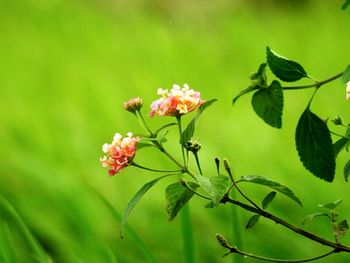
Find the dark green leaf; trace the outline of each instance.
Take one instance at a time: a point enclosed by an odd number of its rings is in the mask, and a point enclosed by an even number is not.
[[[348,161],[345,165],[343,171],[344,177],[347,183],[348,181],[348,179],[350,175],[350,160],[348,160]]]
[[[170,185],[166,188],[165,197],[165,205],[168,216],[168,218],[170,221],[174,219],[183,206],[190,200],[194,193],[186,188],[179,182]],[[188,182],[188,185],[194,190],[199,187],[199,185],[195,183],[191,182]]]
[[[342,6],[341,9],[344,10],[350,5],[350,0],[345,0],[345,1]]]
[[[227,190],[229,186],[229,181],[228,177],[224,176],[209,177],[201,176],[197,176],[196,178],[199,184],[203,189],[211,198],[214,206],[218,206],[220,202]]]
[[[185,130],[184,130],[180,140],[180,143],[183,145],[193,137],[195,131],[195,127],[198,120],[203,111],[215,102],[218,100],[216,99],[212,99],[208,101],[207,101],[201,105],[199,107],[195,117],[193,118],[187,126]]]
[[[333,148],[335,157],[344,149],[349,147],[350,145],[350,126],[349,126],[346,131],[345,135],[333,144]]]
[[[136,145],[137,150],[141,150],[140,149],[148,147],[153,146],[153,144],[145,142],[138,142]]]
[[[301,206],[302,206],[302,204],[298,197],[294,194],[292,190],[285,186],[280,184],[280,183],[273,181],[262,176],[255,175],[251,175],[249,176],[244,176],[240,178],[237,182],[237,183],[244,182],[248,182],[263,185],[271,188],[287,196],[296,202]]]
[[[342,82],[345,83],[349,82],[350,80],[350,65],[348,65],[344,71],[342,78]]]
[[[319,212],[321,213],[317,213],[311,214],[306,217],[302,220],[301,224],[304,225],[311,222],[314,218],[324,216],[328,217],[330,220],[330,218],[329,214],[324,212]]]
[[[122,218],[120,224],[120,235],[123,239],[124,231],[127,219],[130,213],[135,206],[138,202],[149,189],[160,180],[170,175],[168,174],[163,176],[162,176],[155,179],[147,183],[140,188],[132,198],[129,202],[123,213]]]
[[[275,198],[276,194],[276,193],[277,192],[273,191],[271,192],[263,199],[262,204],[263,210],[265,210],[273,200]]]
[[[256,214],[252,216],[249,220],[246,226],[246,229],[249,229],[253,227],[258,223],[260,216],[261,215]]]
[[[342,201],[340,198],[339,200],[337,200],[334,202],[321,205],[317,205],[320,207],[330,210],[335,210],[339,205]]]
[[[234,98],[232,101],[232,105],[234,106],[236,102],[240,97],[253,91],[259,89],[258,87],[254,86],[249,86],[249,87],[239,92],[239,94],[235,97]]]
[[[298,123],[296,130],[296,146],[301,161],[306,169],[307,169],[316,176],[328,182],[333,182],[335,171],[335,159],[331,137],[327,126],[323,120],[309,110],[308,106],[302,115]]]
[[[278,81],[274,80],[268,88],[264,88],[260,89],[256,92],[254,94],[252,98],[252,104],[253,108],[258,116],[263,119],[266,123],[276,128],[281,128],[282,124],[283,99],[283,89]]]
[[[346,233],[348,231],[349,227],[347,220],[344,220],[339,223],[333,223],[333,233],[337,240],[341,239]]]
[[[299,63],[289,60],[279,55],[273,51],[272,51],[268,46],[266,50],[267,52],[267,62],[271,70],[275,76],[282,80],[287,82],[291,82],[296,81],[304,77],[308,77],[307,73]]]
[[[215,202],[211,201],[208,203],[203,207],[208,208],[214,208],[215,206],[214,207],[214,203]]]

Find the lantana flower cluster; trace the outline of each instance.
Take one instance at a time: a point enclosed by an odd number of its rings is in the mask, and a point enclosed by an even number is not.
[[[102,149],[105,154],[104,158],[100,158],[103,167],[111,168],[107,171],[111,176],[119,172],[123,168],[131,164],[136,152],[136,145],[140,138],[138,137],[133,137],[133,133],[128,133],[126,137],[124,137],[118,133],[116,133],[111,144],[105,143],[102,147]]]
[[[163,116],[177,116],[185,114],[193,111],[206,101],[201,100],[200,93],[189,88],[189,87],[186,83],[182,89],[179,85],[175,84],[169,92],[166,88],[165,90],[160,88],[157,93],[162,97],[151,104],[151,109],[150,116],[152,117],[156,115]]]
[[[182,89],[179,85],[175,84],[170,91],[161,89],[158,89],[158,94],[162,97],[151,104],[151,110],[149,114],[152,117],[157,116],[180,116],[193,111],[205,102],[201,97],[200,93],[192,89],[185,83]],[[114,175],[127,166],[133,163],[132,162],[136,152],[136,145],[142,139],[138,137],[133,137],[133,133],[128,133],[126,137],[124,137],[118,133],[116,133],[111,144],[105,143],[102,148],[102,149],[105,154],[104,158],[100,158],[103,167],[109,167],[108,171],[109,175]],[[141,98],[137,97],[128,101],[123,104],[124,109],[136,115],[137,112],[141,114],[139,110],[143,107],[143,102]]]

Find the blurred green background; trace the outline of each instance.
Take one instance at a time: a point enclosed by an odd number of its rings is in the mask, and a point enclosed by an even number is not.
[[[282,130],[273,129],[264,124],[251,109],[249,96],[242,98],[233,109],[231,99],[249,84],[248,77],[265,58],[265,49],[267,45],[278,52],[301,63],[309,74],[318,79],[324,79],[343,70],[349,62],[349,42],[350,10],[340,11],[341,1],[262,1],[226,0],[182,1],[46,0],[1,0],[0,5],[0,143],[1,147],[0,170],[0,192],[18,212],[27,226],[52,257],[53,262],[147,262],[141,243],[135,239],[137,235],[160,262],[183,262],[183,254],[180,217],[168,223],[164,207],[164,187],[175,179],[168,179],[155,186],[141,201],[132,213],[128,224],[136,234],[127,231],[124,241],[119,238],[118,229],[119,223],[95,192],[101,193],[120,214],[132,196],[142,185],[157,176],[131,167],[111,178],[99,163],[102,144],[112,140],[114,133],[141,132],[136,119],[122,108],[122,103],[132,97],[141,96],[145,101],[144,112],[148,112],[150,103],[157,98],[157,87],[170,88],[173,83],[187,83],[206,99],[215,98],[219,100],[201,118],[196,133],[202,144],[200,155],[203,169],[208,176],[215,174],[214,157],[228,158],[237,175],[261,174],[291,187],[304,203],[304,209],[279,194],[269,209],[297,225],[306,214],[319,211],[318,204],[344,199],[339,211],[341,219],[350,217],[349,186],[342,177],[342,168],[350,154],[342,153],[339,157],[335,182],[330,184],[311,176],[300,164],[294,145],[294,131],[298,119],[311,95],[311,90],[286,93]],[[241,220],[232,223],[231,208],[224,206],[211,210],[203,208],[204,202],[194,197],[191,208],[197,262],[256,262],[255,260],[220,256],[225,252],[215,239],[215,233],[220,232],[233,241],[232,224],[242,233],[243,243],[238,245],[248,251],[276,258],[303,258],[325,253],[327,249],[263,219],[254,229],[246,231],[245,224],[251,214],[238,209]],[[345,101],[345,87],[339,80],[325,87],[318,93],[312,110],[323,118],[342,114],[349,121],[349,102]],[[9,217],[6,221],[10,231],[17,262],[35,262],[32,250],[25,241],[15,222]],[[136,155],[137,163],[159,168],[169,168],[169,162],[158,153],[145,148]],[[330,225],[322,218],[304,228],[332,240]],[[258,202],[268,193],[267,189],[245,185],[244,190]],[[168,148],[180,159],[175,129],[170,129]],[[338,253],[319,262],[350,262],[350,255]],[[155,128],[172,120],[165,118],[147,118],[151,127]],[[344,237],[344,243],[350,243],[350,237]]]

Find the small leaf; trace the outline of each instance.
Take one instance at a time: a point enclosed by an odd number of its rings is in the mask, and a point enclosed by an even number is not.
[[[276,128],[281,128],[282,126],[283,97],[283,89],[278,81],[274,80],[268,88],[264,88],[260,89],[256,92],[254,94],[252,98],[252,104],[253,108],[257,115],[261,118],[268,124]]]
[[[168,216],[168,218],[170,221],[174,219],[183,206],[191,199],[194,193],[186,188],[179,182],[171,184],[166,188],[165,197],[165,206]],[[195,183],[191,182],[188,182],[188,185],[194,190],[199,187],[199,185]]]
[[[120,235],[123,239],[124,231],[127,219],[130,213],[135,206],[147,191],[160,180],[168,176],[170,176],[170,174],[168,174],[163,176],[162,176],[155,179],[147,183],[140,188],[132,198],[129,202],[124,211],[121,219],[120,226]]]
[[[335,171],[335,160],[332,141],[328,128],[324,121],[310,111],[308,106],[299,120],[296,130],[296,146],[301,161],[306,169],[307,169],[316,176],[328,182],[333,182]]]
[[[343,171],[344,177],[346,182],[348,182],[348,179],[350,175],[350,160],[348,160],[348,161],[344,167]]]
[[[296,202],[301,206],[302,206],[302,204],[298,197],[294,194],[292,190],[285,186],[280,184],[280,183],[273,181],[262,176],[255,175],[251,175],[249,176],[244,176],[240,178],[237,182],[237,183],[244,182],[248,182],[263,185],[271,188],[287,196]]]
[[[271,192],[263,199],[262,204],[263,210],[265,210],[274,199],[276,195],[276,193],[277,192],[273,191]]]
[[[289,60],[279,55],[273,51],[272,51],[268,46],[266,50],[267,52],[267,62],[271,70],[275,76],[282,80],[287,82],[291,82],[296,81],[304,77],[308,77],[307,73],[299,63]]]
[[[218,205],[226,192],[229,186],[228,184],[229,182],[228,177],[224,176],[209,177],[201,176],[197,176],[196,178],[199,184],[204,190],[204,191],[208,193],[212,200],[214,207]]]
[[[339,199],[334,202],[321,205],[317,205],[320,207],[330,210],[335,210],[339,205],[342,201],[343,200]]]
[[[152,146],[155,146],[153,144],[145,142],[138,142],[136,145],[137,150],[141,150],[140,149]]]
[[[346,131],[344,137],[341,138],[333,144],[333,148],[335,157],[344,149],[348,148],[350,145],[350,126],[349,126]]]
[[[208,203],[203,207],[208,208],[214,208],[215,206],[214,207],[214,203],[215,202],[211,201]]]
[[[253,227],[258,223],[260,216],[261,215],[256,214],[252,216],[249,220],[246,226],[246,229],[249,229]]]
[[[258,90],[259,88],[255,86],[249,86],[249,87],[239,92],[239,94],[235,97],[234,98],[232,101],[232,105],[234,106],[237,100],[242,96],[251,92],[255,90]]]
[[[198,120],[203,111],[215,102],[218,100],[216,99],[212,99],[208,101],[207,101],[201,105],[200,105],[196,114],[196,115],[187,126],[185,130],[184,130],[180,140],[180,143],[183,145],[190,140],[193,136],[195,131],[195,127]]]
[[[317,213],[311,214],[306,217],[302,220],[301,224],[304,225],[311,222],[314,218],[324,216],[328,217],[330,220],[330,217],[328,213],[322,212]]]
[[[266,71],[267,63],[262,63],[259,67],[259,68],[257,72],[252,74],[250,78],[252,83],[252,86],[256,87],[256,86],[264,88],[267,87],[267,80]]]
[[[344,10],[350,5],[350,0],[345,0],[345,1],[342,6],[341,9]]]
[[[333,233],[336,238],[336,240],[339,240],[345,235],[349,228],[349,226],[347,222],[347,220],[344,220],[339,223],[333,223]]]

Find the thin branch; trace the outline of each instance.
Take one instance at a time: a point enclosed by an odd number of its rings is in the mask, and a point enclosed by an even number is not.
[[[285,90],[296,90],[301,89],[314,88],[314,87],[318,88],[324,85],[325,84],[335,80],[343,76],[343,72],[340,73],[336,74],[336,75],[322,81],[317,82],[317,81],[313,84],[304,85],[300,86],[293,86],[281,87]]]
[[[295,232],[296,233],[323,245],[334,248],[337,252],[350,252],[350,247],[345,246],[340,244],[338,244],[315,235],[298,227],[293,225],[282,219],[266,211],[257,209],[257,208],[229,198],[228,196],[224,196],[224,197],[221,202],[222,203],[231,203],[253,213],[259,214],[259,215],[271,220],[278,224],[282,225],[287,228]]]

